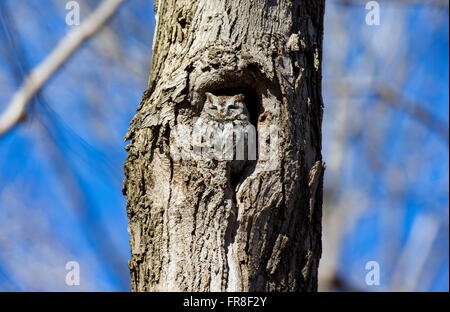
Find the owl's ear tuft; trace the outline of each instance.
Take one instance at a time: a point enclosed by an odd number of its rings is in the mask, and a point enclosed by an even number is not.
[[[206,100],[209,102],[213,102],[214,96],[212,93],[206,92],[205,91]]]
[[[235,95],[234,97],[236,101],[243,101],[245,99],[245,95],[243,94],[237,94],[239,95]]]

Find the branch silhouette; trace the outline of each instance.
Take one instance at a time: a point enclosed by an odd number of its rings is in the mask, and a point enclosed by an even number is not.
[[[80,26],[75,28],[64,37],[50,54],[35,68],[34,68],[24,80],[20,88],[16,91],[6,109],[0,116],[0,135],[4,134],[13,128],[23,118],[27,106],[30,101],[59,68],[68,60],[81,45],[85,41],[97,32],[108,20],[117,10],[120,4],[126,0],[104,0],[101,4]]]

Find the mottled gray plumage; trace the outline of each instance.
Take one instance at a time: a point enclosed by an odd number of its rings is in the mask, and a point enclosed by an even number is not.
[[[224,161],[229,161],[230,165],[231,174],[235,174],[241,172],[245,164],[247,157],[246,146],[247,148],[246,130],[250,123],[248,110],[244,102],[245,96],[242,94],[231,96],[216,96],[207,92],[205,102],[200,116],[195,125],[194,129],[196,140],[196,148],[201,147],[202,151],[202,157]]]

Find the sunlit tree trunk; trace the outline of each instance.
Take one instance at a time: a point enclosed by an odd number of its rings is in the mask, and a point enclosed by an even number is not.
[[[155,0],[155,11],[158,17],[153,54],[153,61],[149,84],[126,138],[130,141],[125,168],[124,192],[126,196],[132,258],[129,263],[133,291],[315,291],[317,287],[317,272],[321,251],[321,222],[323,166],[321,155],[321,122],[322,118],[321,65],[324,1],[294,0]],[[188,143],[195,118],[200,115],[206,92],[221,94],[245,93],[253,125],[258,133],[271,133],[258,143],[267,147],[270,153],[249,164],[244,172],[232,181],[223,161],[213,161],[204,166],[201,160],[173,157],[174,144],[182,133]]]

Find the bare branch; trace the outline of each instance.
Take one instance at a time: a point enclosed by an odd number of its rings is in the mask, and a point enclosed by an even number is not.
[[[389,86],[383,85],[375,90],[375,94],[377,95],[384,101],[393,107],[407,114],[412,118],[426,127],[431,130],[438,134],[440,138],[442,138],[447,145],[449,142],[449,128],[447,123],[441,120],[436,117],[428,110],[422,105],[407,100],[399,93]]]
[[[21,86],[14,95],[6,109],[0,117],[0,135],[4,134],[16,125],[20,120],[24,114],[27,105],[30,101],[62,64],[67,61],[80,46],[85,41],[98,31],[117,10],[119,6],[124,0],[105,0],[89,17],[82,25],[73,30],[61,40],[55,49],[47,56],[45,60],[34,69],[30,73],[24,80]]]

